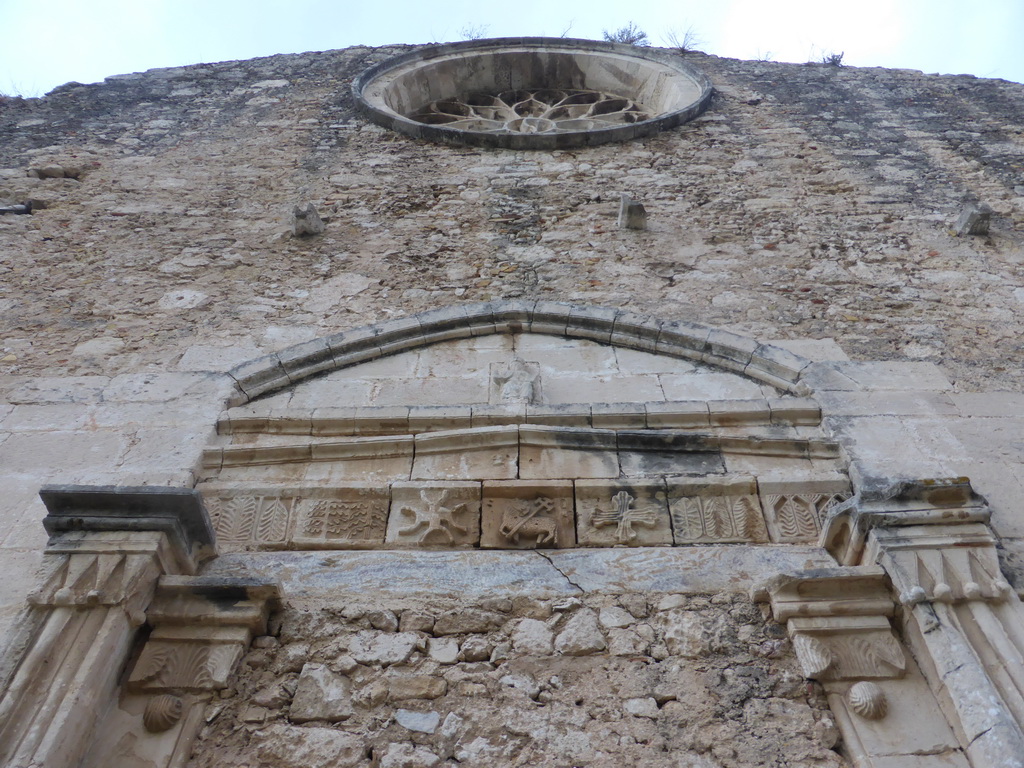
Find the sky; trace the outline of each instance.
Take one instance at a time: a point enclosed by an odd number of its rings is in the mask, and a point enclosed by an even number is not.
[[[0,0],[0,94],[39,96],[66,82],[92,83],[112,75],[157,68],[353,46],[455,41],[469,37],[559,36],[601,39],[603,33],[632,23],[647,33],[652,45],[666,45],[690,31],[698,50],[725,57],[793,62],[819,61],[830,54],[842,54],[843,65],[918,69],[927,73],[968,74],[1024,82],[1024,0],[707,0],[513,0],[509,2],[398,0],[288,0],[49,0],[45,3]]]

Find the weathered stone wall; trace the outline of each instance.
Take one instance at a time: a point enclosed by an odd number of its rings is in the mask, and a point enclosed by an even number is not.
[[[369,65],[404,48],[339,50],[112,77],[106,84],[65,86],[42,99],[0,101],[0,204],[32,202],[33,214],[0,216],[0,466],[4,475],[0,630],[14,622],[45,539],[37,493],[42,483],[194,485],[202,452],[234,382],[226,372],[235,364],[295,343],[437,306],[493,298],[551,299],[627,309],[718,326],[762,340],[772,340],[822,363],[808,380],[823,408],[825,431],[845,447],[858,477],[968,475],[993,506],[1008,565],[1024,562],[1024,524],[1018,506],[1024,489],[1024,85],[901,71],[740,62],[695,54],[689,59],[712,78],[717,94],[710,110],[698,121],[642,141],[554,153],[466,149],[422,143],[369,125],[353,109],[350,79]],[[317,639],[319,633],[383,632],[365,612],[335,612],[301,620],[293,605],[283,613],[279,638],[260,641],[233,697],[212,720],[203,744],[223,740],[238,765],[295,757],[260,754],[258,732],[275,731],[279,745],[327,736],[311,730],[324,725],[296,723],[291,710],[305,664],[350,677],[352,690],[389,679],[421,676],[446,682],[438,699],[382,699],[332,730],[357,764],[421,747],[444,759],[456,757],[495,723],[475,720],[481,700],[521,714],[528,734],[533,713],[558,713],[555,726],[530,743],[557,751],[570,731],[618,763],[646,764],[652,744],[696,755],[693,764],[751,765],[767,758],[752,749],[764,721],[793,737],[793,750],[777,761],[837,764],[815,693],[790,687],[793,660],[761,652],[764,627],[739,597],[697,598],[681,607],[723,631],[698,659],[658,658],[661,596],[642,598],[647,615],[634,614],[618,597],[583,595],[585,605],[535,618],[515,604],[479,636],[512,646],[508,659],[448,663],[430,657],[431,635],[424,629],[412,647],[409,664],[385,667],[341,660],[353,653],[346,641]],[[634,656],[612,653],[612,627],[599,628],[607,648],[570,663],[553,653],[518,656],[512,639],[525,619],[541,622],[557,638],[574,616],[617,604],[652,630],[648,645]],[[681,714],[671,699],[658,700],[660,673],[683,675],[697,700],[710,687],[707,707]],[[980,200],[996,210],[989,236],[959,236],[952,230],[966,200]],[[326,233],[312,238],[291,238],[289,217],[294,204],[312,200],[327,220]],[[647,231],[615,227],[620,192],[643,202],[650,214]],[[611,670],[602,686],[583,706],[570,701],[578,666]],[[398,709],[440,714],[436,734],[415,734],[394,721]],[[501,681],[528,673],[552,698],[542,702]],[[309,563],[280,568],[300,591],[310,578]],[[652,716],[611,710],[601,698],[638,702],[634,707]],[[492,764],[544,764],[510,752]],[[469,698],[459,686],[468,680],[488,694]],[[511,731],[500,749],[528,742]],[[315,566],[328,573],[339,567],[327,556]],[[751,680],[735,682],[736,670],[753,670]]]
[[[555,599],[525,595],[485,599],[478,603],[438,600],[425,604],[409,598],[368,608],[354,603],[329,609],[289,608],[271,622],[277,636],[260,637],[242,663],[236,684],[206,708],[206,721],[191,762],[196,767],[268,764],[285,768],[318,765],[424,768],[443,765],[556,766],[841,766],[846,764],[832,749],[839,736],[819,687],[807,684],[796,665],[782,627],[763,620],[761,610],[745,597],[728,594],[693,596],[627,592]]]
[[[684,317],[764,338],[833,337],[856,359],[913,358],[939,362],[964,389],[1021,389],[1020,275],[1024,85],[962,77],[923,76],[914,72],[734,61],[694,54],[691,61],[709,74],[718,92],[711,110],[696,122],[647,140],[567,152],[488,151],[432,145],[386,132],[355,116],[348,88],[354,74],[400,49],[352,49],[124,75],[95,86],[65,85],[43,100],[8,100],[0,111],[2,198],[42,200],[51,206],[36,215],[3,218],[5,365],[7,375],[117,374],[150,365],[179,370],[216,370],[281,344],[440,304],[493,297],[533,296],[637,308],[665,317]],[[309,198],[332,214],[326,235],[298,242],[286,236],[291,206]],[[997,210],[991,237],[957,237],[950,231],[966,197],[979,199]],[[618,192],[627,192],[647,205],[652,229],[641,233],[614,229]],[[78,179],[26,179],[25,170],[53,163],[78,169]]]

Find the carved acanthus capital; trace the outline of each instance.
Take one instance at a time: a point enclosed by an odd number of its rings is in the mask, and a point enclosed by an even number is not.
[[[775,620],[785,623],[804,674],[809,678],[824,681],[844,681],[902,677],[906,668],[906,659],[901,645],[892,632],[889,620],[894,608],[884,573],[879,567],[849,567],[799,572],[774,578],[761,589],[761,597],[769,600]]]
[[[129,678],[129,689],[136,692],[209,692],[225,687],[229,677],[254,635],[264,633],[269,612],[279,597],[278,585],[244,580],[215,580],[181,577],[162,577],[146,618],[154,628]]]

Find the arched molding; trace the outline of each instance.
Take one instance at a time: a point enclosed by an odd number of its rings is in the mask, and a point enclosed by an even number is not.
[[[379,323],[305,342],[243,364],[230,371],[236,386],[228,406],[242,405],[263,394],[293,385],[309,377],[444,341],[503,333],[531,333],[590,340],[605,344],[701,362],[769,384],[789,394],[806,395],[812,391],[800,378],[811,361],[788,351],[727,331],[684,321],[669,321],[621,310],[542,301],[497,301],[457,305]]]

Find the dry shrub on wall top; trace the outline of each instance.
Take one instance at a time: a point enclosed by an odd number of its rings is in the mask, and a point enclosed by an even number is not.
[[[664,36],[663,39],[667,46],[675,50],[678,54],[683,55],[696,51],[700,45],[704,42],[697,33],[692,25],[682,32],[674,28],[667,31]]]
[[[603,37],[605,41],[640,46],[648,46],[650,42],[647,34],[636,26],[632,21],[625,26],[611,32],[607,30],[603,30]]]

